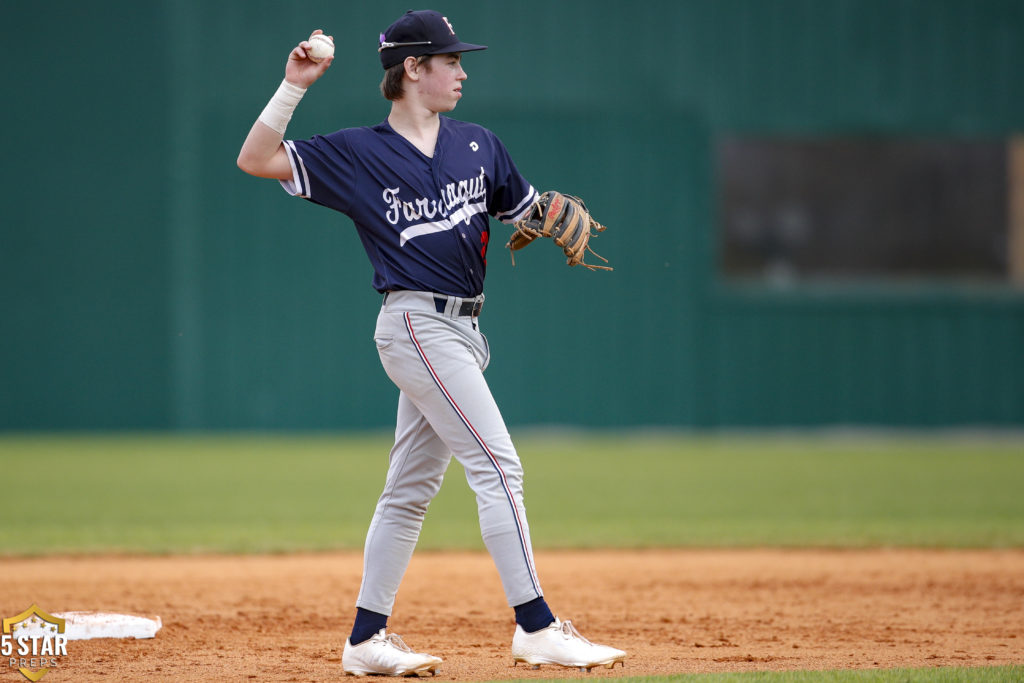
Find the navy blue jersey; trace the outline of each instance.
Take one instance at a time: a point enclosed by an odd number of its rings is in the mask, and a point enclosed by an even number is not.
[[[378,291],[397,290],[427,291],[462,297],[475,296],[483,292],[489,234],[489,216],[510,224],[526,215],[538,194],[519,173],[502,143],[492,132],[480,126],[441,116],[438,137],[433,157],[428,157],[384,122],[375,126],[345,129],[306,140],[285,140],[285,145],[293,170],[293,178],[281,183],[287,192],[348,215],[353,221],[375,271],[373,285]]]

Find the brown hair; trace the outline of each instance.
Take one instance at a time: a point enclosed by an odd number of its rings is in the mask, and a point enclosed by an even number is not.
[[[404,95],[404,89],[403,76],[405,72],[404,61],[387,69],[380,84],[380,89],[382,94],[387,100],[392,101],[400,100]],[[420,65],[429,61],[432,55],[424,55],[417,57],[417,64]],[[429,63],[426,68],[430,68]]]

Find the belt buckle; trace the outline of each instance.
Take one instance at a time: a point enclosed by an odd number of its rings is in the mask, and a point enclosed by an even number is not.
[[[446,295],[434,295],[435,308],[437,312],[443,314],[448,310],[447,303],[453,299],[459,302],[458,305],[451,308],[452,315],[457,316],[463,316],[478,317],[482,309],[483,301],[475,299],[461,299],[457,297],[450,297]]]

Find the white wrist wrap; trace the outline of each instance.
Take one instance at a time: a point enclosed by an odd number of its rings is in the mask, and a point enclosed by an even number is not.
[[[307,90],[284,80],[257,119],[283,136],[294,111]]]

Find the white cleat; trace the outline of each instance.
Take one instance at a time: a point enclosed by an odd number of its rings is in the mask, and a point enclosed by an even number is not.
[[[353,647],[347,639],[344,648],[342,662],[345,674],[358,676],[371,675],[400,676],[416,676],[428,672],[432,675],[436,675],[439,665],[443,662],[441,658],[424,653],[413,652],[397,634],[387,634],[384,628],[368,640]]]
[[[570,621],[561,621],[556,618],[553,624],[537,632],[527,633],[518,624],[513,638],[512,651],[514,665],[523,662],[537,669],[543,664],[549,664],[580,669],[589,672],[592,668],[602,666],[612,669],[617,662],[623,665],[627,652],[607,646],[591,643],[578,632]]]

